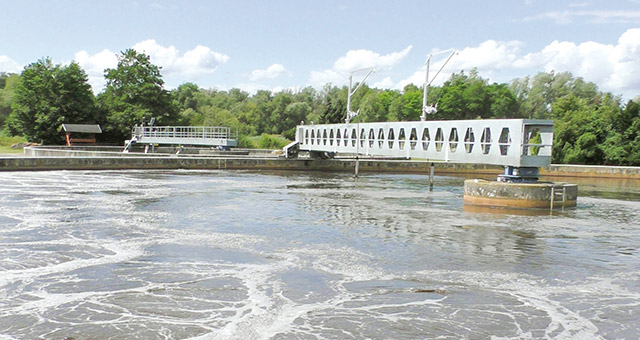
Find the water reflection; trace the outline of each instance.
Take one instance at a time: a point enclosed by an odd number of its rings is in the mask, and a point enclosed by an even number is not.
[[[545,243],[537,237],[535,232],[527,227],[523,229],[511,221],[520,217],[549,217],[549,210],[527,210],[493,209],[462,205],[462,178],[438,178],[433,192],[428,192],[428,183],[423,176],[362,176],[357,182],[348,178],[340,180],[320,177],[313,177],[301,182],[287,184],[288,193],[296,196],[296,201],[303,213],[334,226],[340,233],[365,239],[388,240],[423,247],[428,245],[428,250],[421,249],[417,252],[429,252],[446,262],[454,258],[465,258],[469,267],[495,266],[495,259],[502,258],[507,262],[530,262],[532,257],[545,253]],[[433,261],[437,265],[441,261]]]

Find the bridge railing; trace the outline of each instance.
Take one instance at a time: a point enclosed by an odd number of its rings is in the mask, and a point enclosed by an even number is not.
[[[135,126],[133,133],[134,135],[141,138],[148,137],[175,138],[233,138],[237,137],[232,132],[230,128],[226,127],[191,126]]]
[[[132,139],[135,139],[137,143],[156,144],[192,145],[223,146],[237,146],[237,134],[232,132],[231,128],[225,127],[193,126],[135,126],[132,131]]]
[[[553,137],[553,120],[498,119],[494,120],[426,121],[366,123],[307,125],[297,126],[296,137],[300,150],[339,153],[346,153],[379,156],[401,157],[467,163],[486,164],[521,167],[541,167],[550,165]]]

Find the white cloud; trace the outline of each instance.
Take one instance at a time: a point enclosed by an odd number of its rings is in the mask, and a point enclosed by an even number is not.
[[[174,76],[182,80],[195,80],[201,75],[213,73],[218,67],[228,61],[229,56],[215,52],[209,48],[204,46],[197,46],[181,55],[178,49],[173,46],[165,47],[158,44],[154,39],[148,39],[135,44],[131,47],[139,52],[142,52],[150,56],[151,62],[162,67],[162,72],[163,76]],[[89,81],[95,92],[99,92],[105,85],[104,74],[104,69],[117,67],[118,58],[117,54],[107,49],[92,55],[84,50],[76,53],[74,59],[88,73]]]
[[[637,95],[640,91],[640,28],[627,30],[619,37],[617,45],[607,45],[590,41],[578,44],[570,42],[561,42],[555,41],[544,48],[541,52],[529,57],[541,61],[545,71],[569,71],[575,76],[582,77],[586,80],[596,83],[603,91],[610,91],[616,94],[625,94],[629,96]]]
[[[107,49],[104,50],[93,55],[89,55],[89,53],[83,50],[76,53],[74,59],[85,71],[88,76],[89,83],[92,87],[94,92],[100,92],[105,85],[104,74],[104,70],[108,68],[116,68],[118,60],[115,53]]]
[[[504,42],[490,40],[486,41],[475,47],[468,47],[461,50],[451,61],[432,84],[439,85],[448,78],[452,72],[477,68],[481,76],[486,77],[493,81],[498,81],[492,78],[496,75],[506,74],[510,71],[517,70],[519,74],[534,74],[538,72],[570,72],[575,76],[597,84],[602,91],[607,91],[617,95],[622,95],[630,99],[640,93],[640,28],[633,28],[626,31],[620,36],[616,45],[603,44],[591,41],[579,43],[564,41],[553,41],[538,52],[524,54],[520,51],[524,43],[516,41]],[[398,83],[395,88],[400,89],[411,83],[421,86],[424,82],[425,69],[423,65],[414,74]],[[431,64],[431,78],[446,58],[443,58]],[[512,79],[501,79],[500,81],[509,81]]]
[[[214,51],[207,47],[199,45],[180,56],[178,49],[173,46],[165,47],[159,44],[153,39],[149,39],[136,44],[132,47],[139,52],[143,52],[149,55],[153,63],[163,68],[163,74],[170,75],[174,75],[189,80],[196,80],[200,75],[213,73],[220,66],[229,60],[229,56]]]
[[[332,68],[322,71],[311,71],[309,83],[315,86],[321,86],[328,83],[344,83],[348,78],[349,73],[360,69],[371,68],[378,70],[390,70],[409,54],[413,46],[410,45],[403,50],[384,55],[368,50],[351,50],[347,52],[345,56],[341,57],[335,61]]]
[[[151,62],[164,68],[173,65],[178,57],[179,50],[173,46],[165,47],[160,45],[153,39],[149,39],[136,43],[131,47],[138,52],[147,54],[151,57]]]
[[[507,43],[506,46],[498,47],[504,43],[489,40],[474,48],[467,48],[457,52],[447,64],[443,67],[448,58],[449,54],[443,54],[438,56],[432,57],[430,64],[429,80],[431,85],[441,85],[444,81],[448,79],[453,72],[464,69],[478,68],[478,64],[491,65],[493,68],[492,62],[499,62],[499,56],[511,58],[511,53],[507,52],[507,47],[518,45],[514,42]],[[402,89],[409,84],[423,85],[425,81],[426,63],[424,64],[409,77],[398,82],[395,86],[391,86],[391,88]],[[494,49],[499,51],[502,50],[502,53],[491,53]],[[440,69],[442,69],[441,73],[437,74]],[[438,51],[434,51],[434,56]]]
[[[4,55],[0,55],[0,72],[15,73],[20,73],[22,69],[22,67],[18,63],[9,57]]]
[[[373,84],[373,87],[376,88],[391,88],[395,85],[394,84],[390,77],[387,77],[382,80]]]
[[[258,69],[253,71],[251,75],[250,80],[255,81],[265,79],[275,79],[280,77],[284,75],[292,75],[283,65],[279,64],[273,64],[263,71]]]
[[[355,70],[367,68],[384,69],[390,69],[408,55],[413,46],[410,45],[402,51],[392,53],[385,55],[381,55],[372,51],[360,49],[361,50],[354,50],[348,51],[346,55],[340,58],[334,63],[333,70],[346,73],[351,72]]]
[[[334,84],[342,84],[346,82],[347,76],[344,74],[339,73],[333,70],[329,69],[324,71],[311,71],[310,76],[309,83],[315,86],[322,86],[329,83]]]
[[[526,61],[521,59],[521,48],[524,44],[519,41],[511,41],[505,42],[493,40],[488,40],[475,47],[467,47],[458,51],[443,68],[442,67],[448,58],[448,54],[434,55],[439,51],[434,51],[430,66],[430,83],[433,85],[440,85],[449,78],[452,73],[461,70],[468,70],[476,68],[482,72],[483,76],[491,75],[500,71],[506,68],[520,67]],[[410,76],[400,81],[394,86],[388,86],[392,88],[401,89],[410,84],[415,84],[420,86],[424,84],[425,78],[426,66],[423,65]],[[442,72],[439,74],[436,73],[442,68]]]
[[[451,67],[461,69],[470,69],[474,67],[485,70],[499,70],[514,64],[518,62],[520,51],[520,47],[523,46],[523,42],[515,41],[502,42],[493,40],[488,40],[475,47],[468,47],[461,50],[451,61]]]

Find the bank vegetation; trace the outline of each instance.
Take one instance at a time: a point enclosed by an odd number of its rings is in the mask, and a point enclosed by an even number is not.
[[[160,68],[152,63],[148,55],[130,49],[120,53],[117,67],[105,70],[106,88],[96,96],[91,90],[86,72],[75,62],[68,65],[54,64],[50,58],[43,58],[25,67],[21,74],[0,74],[0,135],[6,137],[17,136],[29,141],[47,144],[61,144],[65,142],[59,129],[62,123],[98,123],[105,132],[99,136],[101,143],[120,144],[130,137],[131,127],[155,117],[155,125],[226,126],[236,130],[240,136],[240,147],[279,147],[294,136],[295,126],[302,122],[329,123],[344,122],[348,89],[328,84],[318,90],[311,87],[275,92],[260,90],[252,94],[236,88],[228,90],[204,89],[193,83],[185,83],[170,91],[165,88]],[[640,165],[640,95],[633,100],[623,101],[620,96],[600,91],[597,85],[566,73],[548,72],[516,79],[508,83],[491,83],[479,75],[475,69],[453,74],[442,86],[430,88],[428,102],[438,104],[438,112],[429,119],[438,120],[512,118],[551,119],[555,121],[553,163],[605,165]],[[366,122],[418,120],[422,110],[422,87],[408,85],[401,90],[371,88],[365,84],[352,97],[352,107],[361,111],[354,121]]]

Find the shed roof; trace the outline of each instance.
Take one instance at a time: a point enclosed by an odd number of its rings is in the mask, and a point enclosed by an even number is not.
[[[62,124],[62,128],[65,132],[82,133],[95,133],[99,134],[103,132],[98,124]]]

